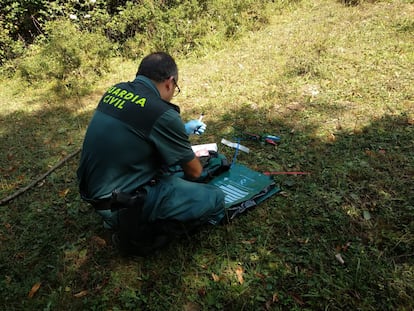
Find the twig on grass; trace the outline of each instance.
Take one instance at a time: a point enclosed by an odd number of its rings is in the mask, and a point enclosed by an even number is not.
[[[79,153],[80,153],[81,149],[79,149],[74,152],[68,155],[49,170],[45,173],[37,178],[28,185],[25,187],[20,189],[13,194],[1,200],[0,201],[0,206],[6,205],[8,203],[12,200],[19,196],[33,187],[38,183],[44,179],[54,171],[68,161],[74,157]]]

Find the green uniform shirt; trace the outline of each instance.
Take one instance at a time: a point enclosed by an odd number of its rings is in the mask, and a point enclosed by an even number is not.
[[[134,81],[121,83],[110,88],[103,96],[89,125],[85,136],[80,163],[77,173],[80,185],[80,190],[85,199],[99,199],[109,197],[114,189],[130,193],[156,176],[162,167],[185,163],[193,159],[194,155],[177,106],[162,100],[158,91],[152,81],[143,76],[138,76]]]

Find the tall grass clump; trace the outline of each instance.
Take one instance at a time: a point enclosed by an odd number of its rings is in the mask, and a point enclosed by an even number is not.
[[[76,25],[68,21],[59,20],[48,23],[45,28],[45,32],[27,52],[24,58],[19,61],[17,67],[18,74],[26,81],[30,84],[48,84],[51,89],[57,94],[66,96],[87,94],[93,84],[109,67],[109,58],[111,55],[111,46],[104,36],[97,33],[87,32],[81,32]]]

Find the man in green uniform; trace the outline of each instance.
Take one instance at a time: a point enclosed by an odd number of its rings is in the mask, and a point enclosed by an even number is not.
[[[118,232],[113,236],[114,243],[124,251],[145,254],[166,243],[173,234],[206,223],[217,224],[224,216],[224,193],[219,189],[211,185],[193,182],[201,175],[203,168],[190,146],[189,135],[203,133],[207,126],[200,120],[192,120],[184,124],[181,119],[179,107],[169,102],[178,90],[178,70],[174,59],[166,53],[158,52],[146,56],[141,62],[135,79],[131,82],[122,82],[108,89],[100,101],[86,132],[79,167],[77,172],[81,197],[91,203],[104,220],[105,227],[113,229]],[[184,173],[184,178],[165,173],[167,167],[180,165]]]

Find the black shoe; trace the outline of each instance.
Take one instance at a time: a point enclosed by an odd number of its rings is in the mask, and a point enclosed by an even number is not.
[[[169,244],[170,241],[172,240],[171,237],[164,235],[158,235],[154,237],[149,240],[127,240],[125,241],[120,238],[119,232],[115,232],[112,236],[112,241],[114,245],[122,255],[127,256],[135,255],[136,256],[147,256],[153,253],[157,250],[162,248]]]
[[[112,242],[116,249],[123,255],[127,255],[127,249],[124,244],[125,243],[122,243],[120,239],[119,234],[120,233],[116,232],[112,234]]]

